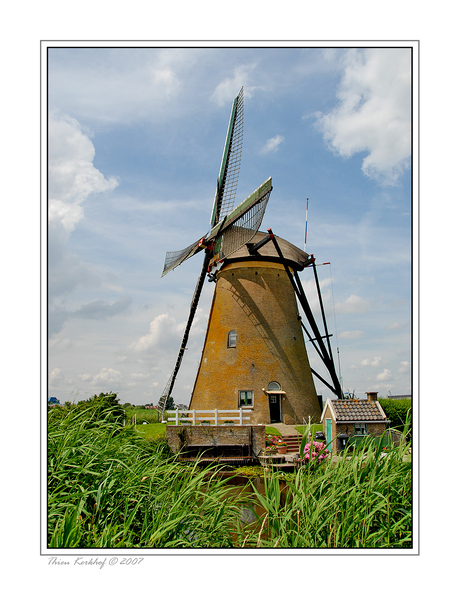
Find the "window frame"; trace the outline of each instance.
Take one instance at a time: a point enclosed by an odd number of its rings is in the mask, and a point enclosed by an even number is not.
[[[239,390],[238,393],[238,407],[241,408],[246,408],[246,409],[255,407],[254,406],[254,391],[252,390]],[[248,394],[252,394],[250,398],[251,402],[249,405],[247,402]],[[242,394],[245,394],[245,403],[242,402]]]
[[[235,330],[231,330],[228,332],[227,339],[227,348],[236,348],[238,336],[238,334]]]
[[[368,428],[368,424],[366,423],[355,423],[354,426],[354,435],[357,436],[368,436],[369,433]],[[357,428],[358,428],[360,432],[357,432]],[[364,432],[361,432],[362,429],[364,429]]]
[[[268,385],[267,391],[280,392],[281,390],[281,384],[276,381],[271,381]],[[271,385],[275,385],[276,383],[276,387],[275,388],[271,387]]]

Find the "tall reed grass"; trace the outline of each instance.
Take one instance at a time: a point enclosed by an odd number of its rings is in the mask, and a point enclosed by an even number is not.
[[[146,441],[130,425],[124,426],[107,411],[94,412],[89,408],[79,412],[71,410],[62,416],[50,416],[48,432],[48,544],[50,548],[275,548],[403,548],[411,545],[412,525],[411,502],[411,467],[407,444],[384,451],[381,445],[372,444],[351,454],[346,453],[338,462],[328,461],[315,469],[305,470],[283,477],[274,473],[265,473],[263,490],[241,491],[230,485],[217,468],[205,469],[180,463],[174,458],[165,441]],[[246,515],[251,508],[257,521],[244,524],[255,517]]]
[[[110,411],[101,419],[95,420],[87,411],[78,413],[71,411],[63,418],[50,420],[48,436],[48,544],[50,548],[135,547],[166,548],[231,546],[230,532],[234,528],[239,509],[234,498],[227,498],[231,490],[216,474],[209,476],[205,470],[178,464],[171,455],[165,441],[154,442],[145,440],[129,426],[124,427],[110,419]]]
[[[307,468],[288,478],[284,490],[280,489],[280,478],[275,474],[265,476],[265,490],[254,492],[258,503],[265,513],[258,516],[258,528],[248,532],[243,530],[245,545],[249,547],[310,548],[408,548],[412,546],[412,480],[411,459],[408,443],[383,449],[383,439],[379,442],[369,441],[367,445],[352,453],[346,451],[336,462],[331,459],[313,468]]]

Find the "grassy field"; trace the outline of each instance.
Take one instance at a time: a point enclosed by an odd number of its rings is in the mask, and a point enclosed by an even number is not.
[[[166,439],[166,425],[162,423],[153,423],[151,424],[136,424],[136,431],[143,437],[150,440]]]
[[[327,460],[317,468],[306,468],[282,477],[277,473],[264,473],[263,478],[248,478],[245,487],[231,486],[229,479],[219,473],[218,468],[208,469],[179,463],[172,455],[164,439],[154,439],[155,428],[164,430],[164,425],[124,426],[106,411],[88,408],[83,411],[72,410],[64,415],[49,414],[48,433],[48,544],[50,548],[295,548],[403,548],[411,546],[412,526],[411,499],[411,464],[407,454],[410,444],[393,447],[384,453],[378,444],[372,443],[367,450],[359,450],[335,462]],[[146,426],[151,426],[152,440],[145,440]],[[253,512],[252,521],[248,523],[248,510]]]

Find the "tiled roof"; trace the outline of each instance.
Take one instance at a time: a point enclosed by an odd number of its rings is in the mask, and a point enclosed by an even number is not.
[[[331,401],[336,417],[337,422],[346,421],[384,421],[385,419],[377,405],[372,403],[354,400],[336,400]]]

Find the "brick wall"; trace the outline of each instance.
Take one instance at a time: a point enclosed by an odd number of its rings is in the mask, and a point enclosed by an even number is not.
[[[257,455],[261,450],[265,448],[265,426],[235,425],[181,426],[168,425],[166,428],[166,437],[169,445],[173,452],[177,454],[184,445],[239,445],[252,443],[252,452]]]
[[[262,391],[273,381],[278,382],[285,393],[281,401],[281,421],[287,424],[302,423],[302,418],[312,417],[312,422],[319,422],[321,413],[306,351],[294,293],[284,268],[279,263],[254,261],[241,263],[230,263],[219,272],[209,320],[203,353],[189,409],[238,409],[238,391],[254,391],[254,401],[251,413],[251,424],[270,424],[269,396]],[[227,347],[228,332],[232,330],[237,332],[236,347]]]

